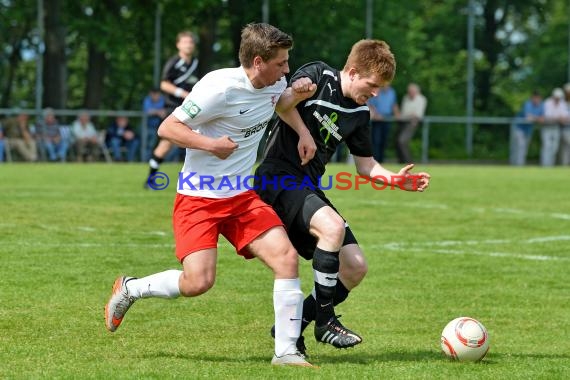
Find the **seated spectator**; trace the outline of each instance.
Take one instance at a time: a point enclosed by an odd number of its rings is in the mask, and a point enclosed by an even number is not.
[[[35,138],[31,132],[28,120],[29,120],[29,115],[21,113],[16,116],[3,120],[2,125],[4,130],[5,144],[8,149],[16,151],[21,155],[24,160],[31,162],[37,161],[38,157],[37,146]]]
[[[143,111],[147,117],[147,133],[146,160],[150,159],[150,155],[156,144],[158,139],[157,132],[158,128],[162,121],[166,116],[165,99],[158,88],[152,88],[143,101]]]
[[[74,138],[77,155],[77,161],[80,162],[86,161],[91,162],[100,155],[99,138],[96,130],[92,122],[91,123],[89,112],[83,111],[78,115],[78,119],[73,122],[72,127],[73,138]]]
[[[43,146],[46,151],[49,161],[55,161],[59,160],[63,162],[66,160],[68,147],[69,147],[69,141],[61,136],[60,126],[52,108],[45,108],[43,114],[43,119],[39,125],[39,129]]]
[[[126,151],[126,161],[130,162],[134,161],[139,145],[139,140],[134,131],[130,126],[128,118],[125,116],[117,116],[115,120],[107,130],[106,135],[106,143],[112,153],[114,161],[125,161],[122,152],[124,147]]]
[[[538,91],[534,91],[530,99],[529,99],[524,103],[521,111],[517,115],[517,117],[526,119],[529,123],[517,123],[513,131],[513,148],[512,163],[513,165],[522,166],[526,164],[527,154],[533,131],[533,123],[544,123],[544,106],[541,95]]]

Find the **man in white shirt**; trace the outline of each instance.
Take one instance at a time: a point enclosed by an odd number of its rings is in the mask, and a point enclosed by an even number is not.
[[[544,105],[544,112],[545,122],[541,129],[541,144],[540,160],[541,166],[549,167],[555,164],[560,143],[561,131],[561,127],[570,123],[570,115],[566,101],[564,99],[564,91],[560,88],[555,88],[552,93],[552,96],[545,100]]]
[[[303,295],[300,288],[297,253],[288,239],[281,220],[269,205],[265,204],[244,180],[251,173],[256,157],[258,145],[265,129],[275,110],[288,120],[296,131],[305,126],[293,105],[315,93],[315,85],[301,79],[288,88],[284,75],[288,73],[288,51],[292,46],[292,38],[271,25],[265,24],[250,24],[243,28],[239,53],[241,67],[217,70],[206,75],[197,83],[181,105],[160,125],[158,135],[186,149],[186,158],[179,180],[173,215],[176,255],[183,266],[183,270],[169,270],[138,279],[124,276],[116,279],[105,313],[107,329],[113,332],[118,328],[126,312],[135,300],[150,297],[175,298],[179,296],[193,297],[203,294],[213,286],[215,280],[218,236],[222,234],[235,247],[238,254],[246,258],[257,257],[274,272],[274,304],[276,329],[275,348],[272,364],[283,365],[311,366],[297,350],[296,342],[300,334]],[[313,139],[306,133],[300,136],[298,148],[302,160],[306,161],[312,158],[316,149]]]
[[[419,85],[410,82],[407,89],[407,93],[403,98],[400,116],[401,122],[400,121],[397,134],[396,149],[399,162],[408,164],[414,162],[409,148],[409,144],[418,126],[420,121],[424,116],[427,104],[427,100],[424,95],[421,94]]]
[[[77,120],[73,121],[72,128],[73,138],[76,149],[77,157],[77,162],[88,161],[92,161],[99,153],[100,146],[97,132],[93,124],[87,111],[82,111],[78,116]]]

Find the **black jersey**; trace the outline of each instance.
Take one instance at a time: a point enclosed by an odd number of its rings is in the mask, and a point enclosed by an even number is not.
[[[162,76],[162,80],[170,82],[178,87],[190,92],[195,83],[199,80],[197,69],[198,67],[198,58],[193,57],[189,63],[188,63],[177,55],[170,58],[166,63],[163,69]],[[173,110],[173,109],[182,104],[184,99],[175,96],[171,94],[166,94],[166,98],[165,103],[166,107]]]
[[[325,167],[341,142],[345,141],[352,155],[367,157],[372,156],[369,108],[365,105],[359,105],[350,98],[344,97],[342,93],[340,72],[321,62],[313,62],[303,66],[292,76],[290,83],[300,78],[307,77],[318,86],[314,96],[299,103],[297,109],[315,141],[317,148],[314,158],[306,166],[301,166],[299,154],[297,148],[299,138],[296,132],[278,117],[270,134],[264,154],[264,162],[271,163],[276,166],[280,162],[294,171],[295,175],[308,175],[316,184],[319,177],[325,173]]]

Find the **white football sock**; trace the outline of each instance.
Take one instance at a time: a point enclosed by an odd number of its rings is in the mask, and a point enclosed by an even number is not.
[[[159,169],[160,165],[155,159],[151,158],[149,161],[149,166],[153,169]]]
[[[141,278],[129,280],[126,284],[128,290],[131,295],[136,298],[147,298],[151,297],[168,298],[175,298],[180,295],[179,284],[179,280],[180,276],[183,272],[179,270],[169,270],[154,274]]]
[[[300,334],[303,300],[303,294],[300,287],[300,281],[297,277],[296,279],[276,279],[274,283],[274,293],[273,297],[275,314],[275,352],[276,356],[281,356],[297,352],[296,342]]]

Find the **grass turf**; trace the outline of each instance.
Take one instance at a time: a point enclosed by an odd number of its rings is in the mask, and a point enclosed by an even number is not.
[[[205,295],[192,299],[139,301],[132,307],[120,329],[112,335],[104,329],[103,309],[115,277],[121,274],[140,276],[180,266],[174,257],[170,217],[175,185],[163,191],[142,191],[142,182],[147,170],[144,165],[74,165],[0,165],[0,378],[369,378],[560,379],[569,377],[570,342],[568,338],[570,247],[570,176],[567,169],[455,166],[418,167],[432,173],[432,186],[424,195],[387,190],[375,191],[367,185],[351,191],[330,190],[328,194],[353,229],[367,256],[370,270],[365,280],[337,310],[346,326],[362,334],[364,342],[353,349],[340,351],[313,342],[310,328],[306,334],[311,361],[320,369],[270,367],[273,344],[268,332],[272,322],[272,274],[257,261],[243,261],[222,237],[216,286]],[[447,322],[458,316],[475,316],[489,329],[491,349],[483,363],[457,363],[446,360],[439,350],[439,334]],[[312,289],[310,263],[300,262],[304,292]],[[179,165],[165,165],[163,170],[175,179]],[[353,167],[334,164],[329,172],[353,171]]]

